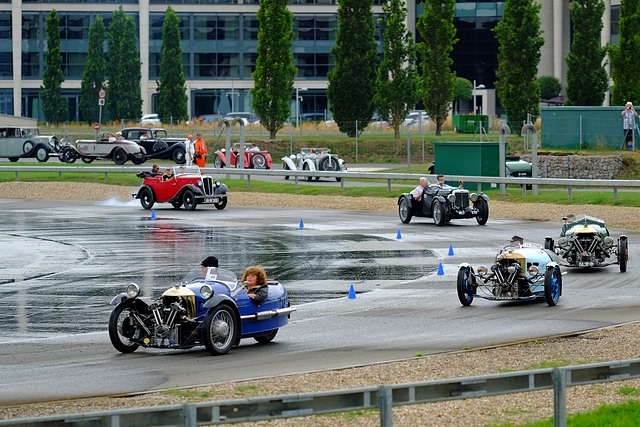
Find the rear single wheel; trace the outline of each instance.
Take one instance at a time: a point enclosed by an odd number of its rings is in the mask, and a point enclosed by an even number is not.
[[[186,156],[185,150],[182,148],[176,148],[173,153],[173,159],[176,164],[184,164],[186,161],[185,154]]]
[[[437,226],[443,226],[446,221],[446,209],[443,203],[438,200],[434,200],[432,207],[432,214],[434,222]]]
[[[473,275],[469,267],[460,267],[457,278],[457,292],[459,300],[463,306],[470,306],[473,300],[473,287]]]
[[[545,273],[544,286],[544,294],[546,302],[550,306],[554,306],[557,304],[561,291],[562,279],[560,271],[558,267],[554,267],[552,268],[548,268]]]
[[[83,164],[84,163],[89,164],[93,162],[95,159],[91,157],[82,157]]]
[[[140,202],[142,207],[147,210],[152,208],[154,204],[154,199],[153,194],[151,189],[147,187],[146,187],[142,189],[141,188],[139,196]]]
[[[260,343],[268,343],[272,341],[275,337],[278,331],[278,329],[274,329],[262,334],[254,337],[255,340]]]
[[[289,164],[285,163],[283,165],[283,170],[290,170]],[[285,175],[284,178],[285,180],[289,180],[289,176],[287,175]]]
[[[223,195],[220,202],[218,203],[214,203],[214,205],[218,210],[222,210],[226,207],[227,203],[227,199],[228,200],[226,195],[227,194]]]
[[[35,154],[36,159],[40,162],[46,162],[49,158],[49,154],[47,150],[43,147],[41,146],[36,149]]]
[[[191,211],[195,210],[197,205],[197,201],[194,194],[191,190],[186,190],[183,195],[183,205],[186,211]]]
[[[215,168],[222,168],[225,166],[220,156],[216,155],[215,155],[213,164]]]
[[[179,209],[182,205],[182,201],[175,201],[171,202],[171,205],[174,207],[172,208]]]
[[[135,157],[131,160],[134,165],[139,165],[145,162],[145,158],[141,156],[142,157]]]
[[[18,161],[20,159],[17,157],[10,157],[8,158],[10,162],[14,163]]]
[[[620,272],[626,272],[627,268],[628,252],[628,241],[626,236],[621,236],[619,240],[618,247],[618,260],[620,268]]]
[[[119,165],[123,165],[126,163],[127,159],[127,153],[121,148],[119,147],[115,149],[112,157],[115,164]]]
[[[254,169],[266,169],[267,167],[267,163],[266,158],[263,154],[259,153],[255,153],[251,158],[251,164]]]
[[[479,199],[476,201],[475,206],[478,210],[478,214],[476,218],[478,225],[485,225],[488,219],[489,213],[489,208],[488,204],[486,200],[479,196]]]
[[[399,217],[402,223],[408,224],[411,220],[413,215],[412,212],[410,204],[406,197],[402,197],[400,200],[398,209]]]
[[[132,353],[140,346],[132,340],[141,338],[142,331],[133,316],[130,304],[120,304],[112,311],[109,322],[109,335],[112,345],[119,351],[123,353]]]
[[[309,165],[305,163],[303,167],[303,171],[310,171],[310,169]],[[311,182],[313,180],[313,176],[307,176],[306,178],[307,182]]]
[[[210,353],[214,355],[222,355],[228,353],[236,340],[238,320],[232,308],[226,305],[222,304],[208,311],[203,322],[204,326],[203,339],[205,346]]]

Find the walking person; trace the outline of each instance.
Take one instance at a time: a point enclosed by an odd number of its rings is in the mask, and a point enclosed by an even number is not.
[[[632,102],[627,102],[625,110],[623,110],[621,114],[623,117],[623,129],[625,137],[625,142],[629,151],[633,149],[633,133],[635,129],[635,118],[638,117],[638,113],[634,110]]]
[[[195,154],[195,144],[193,139],[193,135],[188,135],[187,139],[184,141],[185,147],[185,162],[186,166],[192,166]]]
[[[205,167],[206,160],[205,156],[209,155],[208,154],[206,144],[203,139],[201,133],[197,133],[196,137],[195,146],[195,156],[196,162],[198,167],[203,168]]]

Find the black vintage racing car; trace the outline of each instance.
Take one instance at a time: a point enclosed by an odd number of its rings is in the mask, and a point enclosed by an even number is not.
[[[452,219],[475,218],[480,226],[487,223],[489,213],[488,196],[482,193],[471,193],[467,190],[446,185],[430,184],[424,188],[422,196],[419,200],[415,200],[410,193],[404,193],[398,198],[399,214],[400,219],[404,224],[409,223],[414,216],[433,218],[435,224],[441,226]],[[472,207],[469,202],[473,203]]]

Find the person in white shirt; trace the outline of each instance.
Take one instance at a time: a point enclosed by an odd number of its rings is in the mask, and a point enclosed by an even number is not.
[[[415,200],[420,200],[423,194],[424,189],[428,184],[427,178],[425,177],[421,177],[420,180],[420,185],[410,192],[410,193],[414,199]]]
[[[192,166],[194,158],[195,152],[195,145],[193,139],[193,135],[188,135],[187,139],[184,141],[185,147],[185,156],[186,166]]]
[[[260,151],[259,147],[254,143],[252,143],[249,149],[248,149],[245,151],[252,152],[256,152]]]

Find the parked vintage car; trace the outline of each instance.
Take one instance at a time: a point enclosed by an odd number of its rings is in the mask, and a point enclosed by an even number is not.
[[[549,306],[555,306],[562,293],[562,276],[559,265],[553,261],[551,254],[540,246],[535,246],[515,240],[511,244],[505,247],[497,254],[494,264],[489,268],[480,265],[475,271],[469,263],[460,264],[457,277],[457,293],[462,306],[469,306],[475,297],[495,301],[544,299]]]
[[[167,202],[177,209],[183,206],[188,211],[195,210],[198,204],[213,203],[218,210],[224,209],[227,204],[227,186],[207,175],[202,175],[198,166],[174,166],[172,170],[173,176],[169,179],[164,179],[160,176],[150,176],[146,171],[137,175],[144,178],[143,184],[137,193],[133,194],[133,197],[140,200],[141,206],[145,209],[151,209],[155,203]]]
[[[21,158],[35,158],[40,162],[45,162],[51,157],[55,157],[59,156],[59,151],[64,145],[64,141],[60,141],[56,136],[41,136],[37,127],[2,126],[0,129],[0,157],[8,158],[12,162],[16,162]]]
[[[220,268],[197,268],[186,276],[182,284],[175,285],[163,292],[161,297],[145,301],[140,296],[140,288],[135,284],[128,285],[125,291],[112,299],[111,305],[115,305],[109,320],[109,335],[114,348],[123,353],[132,353],[140,346],[145,347],[175,349],[184,349],[203,344],[212,355],[224,355],[243,338],[253,338],[260,343],[268,343],[274,339],[279,329],[287,324],[290,314],[296,309],[290,306],[284,286],[276,281],[268,280],[268,296],[266,301],[260,305],[255,304],[247,295],[243,286],[232,271]]]
[[[270,169],[273,167],[271,155],[266,151],[262,150],[256,151],[246,151],[250,148],[250,144],[245,144],[244,163],[244,168],[265,169]],[[226,148],[222,148],[222,149],[215,151],[213,163],[215,168],[222,168],[227,166],[227,157]],[[230,164],[236,167],[239,167],[242,157],[240,154],[240,143],[234,143],[231,148],[230,160]]]
[[[124,165],[128,159],[137,165],[145,162],[146,151],[135,142],[120,138],[116,138],[105,132],[101,132],[96,140],[77,140],[75,146],[69,145],[62,148],[60,154],[61,160],[67,163],[73,163],[80,157],[84,163],[90,163],[97,159],[107,158],[113,160],[116,165]]]
[[[283,170],[325,171],[347,171],[347,165],[345,161],[336,154],[331,154],[330,149],[326,148],[314,147],[316,148],[302,148],[298,154],[282,158],[283,162]],[[313,180],[313,176],[307,176],[308,182]],[[336,176],[336,181],[340,182],[341,178]],[[289,180],[289,176],[285,176],[285,180]],[[320,176],[316,176],[315,179],[319,180]]]
[[[613,264],[619,264],[620,272],[626,272],[628,257],[628,239],[626,235],[621,235],[617,242],[611,237],[604,220],[593,217],[583,215],[579,217],[572,216],[563,218],[564,222],[557,243],[549,235],[545,239],[545,248],[553,251],[568,263],[572,267],[601,267]]]
[[[124,128],[120,131],[123,139],[135,142],[144,148],[146,152],[145,158],[169,159],[178,164],[183,164],[186,162],[185,157],[185,147],[184,142],[187,137],[169,137],[167,131],[162,128],[155,128],[134,127],[130,128]]]
[[[401,194],[398,201],[400,219],[404,224],[409,223],[414,216],[432,218],[436,225],[441,226],[453,219],[476,218],[478,225],[486,224],[489,214],[488,196],[483,193],[469,193],[467,189],[452,187],[447,185],[431,184],[425,187],[422,196],[419,200],[415,200],[409,192]],[[469,202],[473,203],[472,207]]]
[[[146,114],[141,117],[141,126],[161,126],[162,124],[159,118],[158,114],[153,113],[151,114]]]

